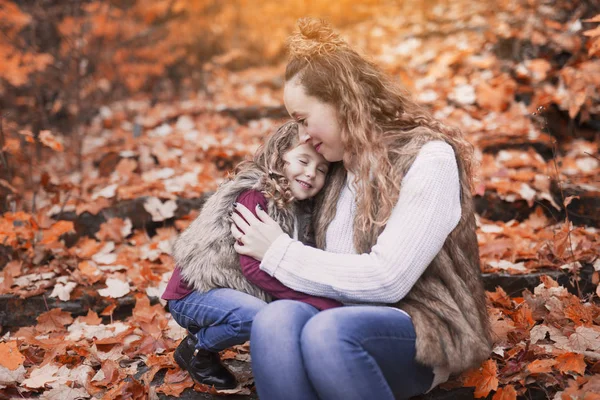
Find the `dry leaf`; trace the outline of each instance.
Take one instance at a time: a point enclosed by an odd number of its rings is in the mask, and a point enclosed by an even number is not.
[[[489,359],[484,362],[480,368],[468,371],[463,374],[463,385],[469,387],[475,387],[475,391],[474,394],[475,398],[480,398],[485,397],[492,391],[496,391],[498,387],[497,368],[497,363],[493,360]]]
[[[19,352],[16,340],[3,343],[0,343],[0,366],[7,368],[11,371],[16,371],[26,358]]]
[[[152,220],[156,222],[171,218],[174,216],[174,213],[177,208],[177,203],[172,200],[165,201],[163,204],[158,198],[154,197],[150,197],[145,201],[144,206],[147,212],[152,215]]]
[[[494,395],[493,394],[492,400],[517,400],[517,394],[515,389],[513,385],[506,385],[506,386],[498,388],[498,389]]]
[[[130,289],[129,283],[123,281],[117,278],[108,278],[106,281],[107,288],[99,289],[98,292],[101,296],[105,297],[118,298],[122,297],[126,295],[130,292],[131,288]]]
[[[565,353],[560,355],[556,359],[557,363],[556,367],[560,372],[565,373],[575,372],[576,373],[582,375],[585,373],[586,364],[584,360],[584,355],[580,354],[570,353]]]

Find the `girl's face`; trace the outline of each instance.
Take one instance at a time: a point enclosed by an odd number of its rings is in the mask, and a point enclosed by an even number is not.
[[[303,200],[314,197],[324,186],[325,180],[329,167],[329,163],[309,144],[304,143],[297,146],[283,155],[283,158],[285,162],[284,173],[290,184],[290,189],[293,195],[296,200]]]
[[[284,89],[284,101],[287,111],[300,124],[300,142],[309,144],[330,163],[343,160],[344,151],[341,136],[341,130],[338,121],[337,113],[335,109],[331,104],[323,102],[312,96],[306,94],[304,88],[300,82],[297,75],[286,83]]]

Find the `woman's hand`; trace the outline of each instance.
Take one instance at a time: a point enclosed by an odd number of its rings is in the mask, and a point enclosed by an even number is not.
[[[232,217],[233,222],[231,226],[231,230],[233,237],[238,241],[233,245],[236,252],[240,254],[249,256],[261,261],[272,243],[282,234],[284,233],[280,226],[264,211],[257,204],[256,211],[258,218],[242,204],[237,204]]]

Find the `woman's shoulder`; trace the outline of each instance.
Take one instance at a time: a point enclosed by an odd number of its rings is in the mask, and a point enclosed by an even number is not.
[[[442,157],[445,156],[449,156],[454,157],[455,153],[453,148],[450,144],[445,141],[441,140],[432,140],[425,143],[418,152],[417,157],[424,156],[438,156]]]

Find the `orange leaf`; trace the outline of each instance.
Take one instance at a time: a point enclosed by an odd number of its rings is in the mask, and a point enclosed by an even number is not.
[[[64,325],[72,324],[73,320],[70,313],[63,311],[59,308],[56,308],[44,313],[37,317],[38,324],[36,328],[39,332],[45,332],[60,331],[64,329]]]
[[[503,287],[497,286],[495,292],[485,292],[490,300],[491,301],[506,308],[511,309],[513,308],[512,302],[510,298],[507,294],[502,288]]]
[[[557,356],[557,369],[563,373],[574,372],[584,376],[586,365],[583,354],[569,353],[565,353]]]
[[[193,386],[194,386],[194,383],[190,376],[188,372],[180,369],[169,369],[166,374],[164,379],[164,383],[156,388],[157,392],[167,394],[165,395],[179,397],[184,390]]]
[[[44,236],[40,244],[48,244],[57,241],[61,235],[70,232],[74,232],[74,225],[72,221],[67,221],[61,220],[52,225],[52,227],[48,230],[44,231]]]
[[[86,261],[79,262],[78,266],[78,270],[82,273],[81,274],[86,280],[88,282],[92,284],[102,279],[104,274],[90,261]]]
[[[496,392],[492,398],[492,400],[515,400],[517,399],[517,395],[516,390],[515,390],[513,385],[507,385],[499,388]]]
[[[474,398],[480,398],[485,397],[493,390],[497,390],[498,386],[497,371],[497,363],[493,360],[489,359],[484,362],[480,368],[468,371],[463,374],[464,378],[463,385],[469,387],[475,387]]]
[[[87,314],[86,316],[78,317],[78,321],[84,323],[88,325],[98,325],[102,323],[102,320],[94,310],[90,309],[89,309]]]
[[[12,371],[16,370],[20,366],[26,358],[19,352],[16,340],[5,343],[0,343],[0,365]]]
[[[536,360],[531,363],[527,366],[528,370],[533,374],[538,373],[548,373],[552,371],[552,367],[558,363],[555,359],[542,359],[540,360]]]

